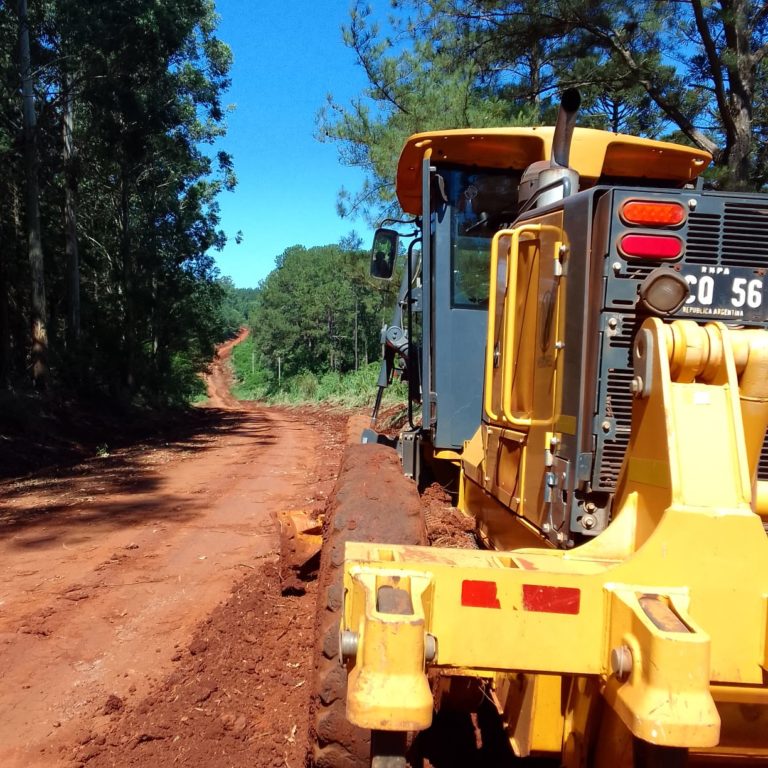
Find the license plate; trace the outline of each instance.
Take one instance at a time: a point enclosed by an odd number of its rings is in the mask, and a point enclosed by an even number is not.
[[[766,319],[766,314],[763,308],[764,296],[764,276],[761,270],[739,267],[699,267],[683,266],[682,273],[690,287],[690,296],[677,314],[717,319],[725,321],[762,321]]]

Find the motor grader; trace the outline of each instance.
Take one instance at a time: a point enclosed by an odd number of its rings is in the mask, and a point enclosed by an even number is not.
[[[415,746],[441,708],[491,702],[513,760],[546,758],[565,766],[651,766],[768,762],[768,451],[763,449],[768,413],[768,315],[764,293],[768,254],[768,196],[705,190],[700,177],[712,158],[692,147],[575,127],[578,93],[565,92],[556,127],[440,131],[413,135],[404,146],[397,170],[397,198],[417,228],[416,247],[407,248],[397,312],[383,335],[386,348],[380,391],[398,370],[409,382],[408,422],[396,444],[405,480],[385,439],[367,430],[364,445],[348,454],[328,521],[320,578],[320,628],[314,758],[318,766],[392,768],[418,763]],[[427,547],[417,499],[402,503],[396,483],[422,482],[427,475],[455,483],[455,506],[475,523],[477,549]],[[372,274],[388,278],[401,246],[394,228],[376,234]],[[371,462],[360,451],[373,452],[378,476],[359,476]]]

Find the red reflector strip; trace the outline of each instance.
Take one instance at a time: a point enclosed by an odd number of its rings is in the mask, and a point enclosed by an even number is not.
[[[497,582],[489,581],[464,580],[462,584],[461,605],[468,607],[495,608],[499,610],[500,604],[497,595]]]
[[[685,210],[681,204],[673,202],[629,201],[621,208],[621,215],[624,220],[629,223],[642,226],[675,226],[681,224],[685,218]]]
[[[580,589],[576,588],[523,584],[523,608],[528,611],[575,615],[579,614],[580,606]]]
[[[626,256],[639,258],[658,259],[673,259],[679,257],[682,252],[682,243],[680,239],[674,236],[629,234],[623,236],[619,242],[619,249]]]

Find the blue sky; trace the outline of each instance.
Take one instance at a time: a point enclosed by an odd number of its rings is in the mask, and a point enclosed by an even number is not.
[[[341,40],[341,25],[348,21],[348,0],[289,0],[281,3],[264,0],[215,0],[220,19],[219,37],[233,49],[232,86],[224,101],[237,107],[228,117],[228,134],[220,147],[233,154],[238,184],[234,192],[220,195],[221,225],[230,239],[223,252],[214,254],[222,275],[229,275],[238,287],[254,287],[274,268],[274,258],[296,243],[308,246],[334,243],[354,229],[368,242],[371,232],[362,220],[340,219],[336,212],[336,195],[341,186],[357,190],[363,179],[359,171],[338,165],[336,145],[318,142],[314,137],[315,117],[329,91],[344,104],[365,87],[365,75]],[[242,230],[243,242],[235,244],[235,233]]]

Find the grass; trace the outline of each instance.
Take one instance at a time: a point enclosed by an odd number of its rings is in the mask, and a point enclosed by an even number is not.
[[[252,339],[248,338],[233,349],[232,361],[235,378],[233,393],[236,398],[243,400],[257,400],[278,404],[313,404],[322,403],[353,408],[372,405],[375,397],[380,365],[375,362],[358,370],[345,373],[333,371],[320,374],[308,371],[284,379],[278,384],[273,372],[266,371],[261,367],[258,353],[254,348]],[[398,380],[385,391],[384,402],[389,404],[406,401],[407,387]]]

